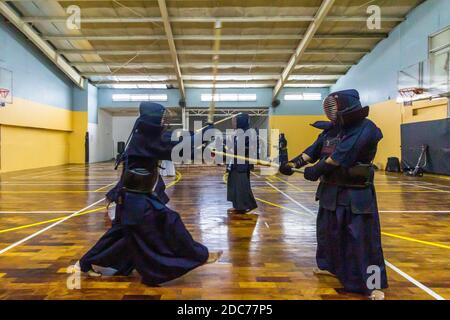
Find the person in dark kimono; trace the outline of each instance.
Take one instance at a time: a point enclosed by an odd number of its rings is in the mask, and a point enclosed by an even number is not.
[[[228,176],[227,181],[227,201],[232,202],[233,208],[227,210],[232,213],[245,214],[257,208],[256,201],[252,192],[250,178],[250,173],[253,169],[254,165],[250,164],[248,160],[240,161],[238,159],[234,159],[227,167]],[[233,137],[234,150],[231,150],[233,154],[237,155],[238,149],[239,139],[245,139],[244,146],[245,144],[245,155],[239,155],[242,157],[249,157],[249,143],[258,143],[255,141],[250,141],[250,137],[246,137],[237,135]],[[242,129],[244,132],[250,128],[249,115],[241,113],[237,117],[233,119],[235,123],[235,129]]]
[[[319,202],[319,210],[317,218],[317,248],[316,257],[318,268],[314,269],[316,274],[330,274],[336,276],[343,285],[345,291],[366,294],[373,300],[384,300],[383,289],[388,287],[385,264],[381,242],[381,235],[374,180],[374,170],[371,164],[376,154],[378,142],[383,138],[379,128],[367,118],[369,109],[361,106],[358,92],[354,89],[331,93],[324,101],[324,111],[331,122],[318,122],[313,125],[323,130],[315,142],[300,155],[289,162],[280,165],[280,172],[286,175],[293,174],[292,168],[300,168],[309,163],[317,163],[305,168],[304,175],[307,180],[314,181],[321,180],[315,197]]]
[[[221,252],[215,253],[209,252],[207,248],[194,240],[184,225],[179,214],[164,205],[168,198],[164,198],[164,184],[160,184],[159,165],[160,160],[171,160],[171,154],[172,150],[178,142],[170,141],[170,135],[165,130],[165,108],[161,105],[153,103],[141,103],[141,113],[134,126],[132,136],[126,149],[124,158],[126,162],[118,186],[108,193],[108,199],[116,202],[116,214],[112,226],[100,239],[80,260],[78,265],[81,271],[95,276],[100,274],[93,269],[93,265],[116,270],[115,275],[129,275],[135,268],[141,276],[143,284],[154,286],[177,278],[203,264],[217,261]]]
[[[288,161],[288,156],[287,141],[284,133],[281,133],[279,136],[279,163],[287,163]]]

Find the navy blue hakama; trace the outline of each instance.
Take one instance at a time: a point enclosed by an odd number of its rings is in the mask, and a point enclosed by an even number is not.
[[[207,262],[209,253],[207,248],[194,240],[183,223],[178,213],[170,209],[161,203],[156,203],[151,197],[144,195],[137,195],[142,201],[145,196],[145,201],[138,204],[134,202],[131,206],[117,205],[116,219],[111,228],[102,237],[93,248],[86,253],[80,260],[81,271],[86,272],[94,265],[117,270],[116,275],[129,275],[135,268],[142,277],[142,283],[152,286],[172,280],[181,276]],[[133,223],[134,215],[133,209],[142,209],[142,205],[146,206],[143,217],[139,214],[139,223]]]

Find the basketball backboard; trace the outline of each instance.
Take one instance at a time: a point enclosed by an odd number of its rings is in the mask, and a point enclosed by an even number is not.
[[[2,96],[0,99],[0,103],[11,104],[12,104],[13,100],[13,96],[12,91],[13,91],[12,84],[12,75],[13,75],[12,71],[2,68],[0,68],[0,91],[7,90],[8,92],[7,96],[3,98]]]
[[[419,100],[443,97],[450,97],[450,26],[429,36],[429,58],[407,67],[398,72],[398,88],[399,92],[409,88],[411,93],[413,88],[420,89],[415,91],[424,93],[420,94],[412,94],[411,100]]]
[[[450,56],[450,26],[442,30],[429,36],[429,82],[430,92],[433,94],[438,94],[442,96],[449,96],[450,88],[450,62],[449,64]]]

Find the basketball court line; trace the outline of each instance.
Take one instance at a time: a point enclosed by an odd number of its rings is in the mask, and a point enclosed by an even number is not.
[[[412,283],[419,288],[437,300],[446,300],[446,299],[435,292],[431,289],[415,279],[391,263],[386,260],[385,259],[385,264],[394,271],[407,280]]]
[[[29,240],[50,229],[60,224],[81,213],[96,205],[105,200],[104,198],[99,200],[80,210],[71,214],[71,215],[64,217],[60,220],[26,237],[1,250],[0,251],[0,255]],[[389,262],[385,261],[387,266],[389,267],[404,278],[418,287],[425,292],[433,297],[438,300],[445,300],[444,298],[412,277],[395,266]],[[309,213],[314,215],[312,211],[295,200],[288,195],[272,185],[268,182],[265,182],[270,186],[282,194],[290,200],[300,206]]]
[[[93,191],[95,192],[99,192],[108,187],[115,185],[117,182],[115,182],[117,181],[113,182],[109,184],[99,188]]]
[[[420,282],[415,279],[411,276],[404,272],[400,269],[391,263],[386,260],[385,261],[386,265],[401,276],[422,290],[437,300],[445,300],[444,298]],[[312,213],[312,211],[302,205],[288,195],[283,192],[269,183],[270,182],[265,182],[268,184],[273,188],[278,191],[293,202]],[[425,241],[420,241],[421,243],[425,243]],[[402,237],[403,239],[408,238],[406,237]],[[254,174],[257,176],[259,175]]]
[[[26,178],[33,179],[37,179],[37,178],[49,176],[55,174],[61,173],[70,169],[68,168],[63,168],[55,170],[50,170],[44,173],[40,172],[37,176],[36,173],[23,175],[22,176],[14,177],[13,179],[21,180],[22,179]]]
[[[82,212],[87,210],[97,205],[105,200],[105,198],[103,198],[69,215],[58,221],[57,221],[50,225],[24,238],[16,242],[1,250],[0,251],[0,255],[16,247],[29,240],[34,238],[44,232],[51,229],[56,226],[68,220]]]
[[[450,192],[450,191],[438,189],[425,186],[417,184],[413,184],[405,183],[402,185],[411,186],[412,186],[425,189],[441,192]]]
[[[11,232],[36,226],[53,222],[65,219],[65,217],[58,217],[60,218],[49,219],[51,220],[40,221],[35,223],[24,225],[2,230],[0,230],[0,234],[3,233]],[[183,177],[181,173],[177,171],[176,176],[174,180],[167,184],[166,189],[170,188],[179,182],[182,178]],[[105,207],[100,207],[102,208],[99,208],[87,211],[83,211],[79,213],[72,216],[78,216],[87,214],[100,211],[105,209]],[[53,211],[53,213],[70,213],[74,211],[72,211],[64,212],[60,211]],[[35,212],[43,213],[47,213],[49,212],[41,211],[36,211]],[[19,213],[28,213],[23,211]]]
[[[7,186],[103,186],[106,184],[102,183],[16,183],[4,182],[0,182],[0,185]]]
[[[41,225],[46,224],[64,219],[66,217],[59,217],[52,219],[38,222],[26,225],[24,225],[7,229],[0,230],[0,234],[5,233],[11,232],[15,231],[29,228]],[[74,215],[74,217],[84,215],[95,212],[98,212],[107,208],[105,207],[101,207],[94,209],[90,210],[81,212],[78,214]]]
[[[450,213],[450,210],[439,211],[439,210],[434,211],[432,210],[379,210],[380,213]]]
[[[271,184],[271,183],[266,181],[266,185],[267,184],[275,190],[282,194],[283,195],[294,203],[296,204],[304,210],[311,216],[316,217],[316,214],[311,210],[300,203],[282,191],[276,187]]]
[[[68,211],[70,210],[63,210],[59,211],[53,210],[55,211],[0,211],[0,214],[48,214],[57,213],[61,214],[66,213],[70,213],[74,212],[74,210]]]

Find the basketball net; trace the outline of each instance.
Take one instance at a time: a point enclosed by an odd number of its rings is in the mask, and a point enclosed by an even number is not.
[[[8,96],[10,91],[8,89],[0,88],[0,107],[4,107],[6,104],[6,99]]]
[[[398,90],[400,95],[401,95],[403,104],[405,106],[412,106],[413,104],[414,98],[418,95],[420,95],[424,93],[424,89],[423,88],[415,87],[409,87],[411,88],[406,88],[400,89]]]

